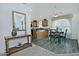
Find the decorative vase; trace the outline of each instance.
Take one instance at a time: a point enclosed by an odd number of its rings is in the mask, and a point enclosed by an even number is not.
[[[12,36],[16,36],[17,35],[17,31],[16,30],[12,30],[12,34],[11,32]]]

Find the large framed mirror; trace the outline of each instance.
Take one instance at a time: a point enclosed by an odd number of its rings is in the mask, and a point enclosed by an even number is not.
[[[25,31],[26,33],[26,14],[21,12],[13,11],[12,12],[12,17],[13,29],[16,29],[16,31]]]

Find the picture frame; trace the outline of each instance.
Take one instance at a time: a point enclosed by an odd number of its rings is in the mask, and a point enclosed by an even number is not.
[[[15,29],[17,31],[25,31],[26,33],[26,14],[21,12],[13,11],[12,12],[12,17],[13,29]]]

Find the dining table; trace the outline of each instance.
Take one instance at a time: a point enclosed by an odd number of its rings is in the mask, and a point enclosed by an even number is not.
[[[50,29],[50,33],[49,36],[53,37],[53,38],[58,40],[59,43],[61,41],[60,37],[64,35],[64,31],[57,31],[54,29]]]

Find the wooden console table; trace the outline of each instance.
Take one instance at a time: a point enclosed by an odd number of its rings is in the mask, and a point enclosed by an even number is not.
[[[32,36],[30,35],[21,35],[17,36],[10,36],[4,37],[5,39],[6,51],[7,55],[9,55],[16,52],[26,48],[32,46],[31,39],[32,41]],[[9,44],[9,42],[10,40],[14,40],[19,38],[23,38],[26,37],[27,38],[27,42],[19,47],[15,48],[16,47],[11,47],[10,49]]]

